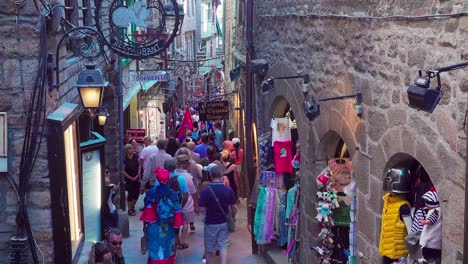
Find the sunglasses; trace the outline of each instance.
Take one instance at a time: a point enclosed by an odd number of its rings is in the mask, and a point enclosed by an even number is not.
[[[112,245],[122,245],[122,241],[118,242],[117,241],[113,241],[112,243],[111,241]]]

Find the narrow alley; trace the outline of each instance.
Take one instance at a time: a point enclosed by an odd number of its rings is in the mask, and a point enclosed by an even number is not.
[[[250,234],[247,228],[247,213],[245,200],[241,199],[241,203],[238,207],[238,212],[235,232],[230,234],[230,246],[228,252],[228,264],[260,264],[267,263],[260,255],[251,255],[251,245]],[[138,220],[142,212],[138,212],[136,216],[129,216],[130,234],[129,238],[124,238],[123,243],[123,247],[126,263],[132,264],[147,263],[147,254],[143,255],[140,252],[140,239],[142,235],[142,223]],[[203,237],[203,224],[201,220],[201,215],[199,215],[195,224],[197,230],[189,232],[190,242],[190,247],[183,250],[177,250],[176,259],[176,263],[181,264],[189,264],[202,263],[203,252],[204,248]],[[136,207],[141,208],[143,204],[143,197],[140,197],[139,201]]]

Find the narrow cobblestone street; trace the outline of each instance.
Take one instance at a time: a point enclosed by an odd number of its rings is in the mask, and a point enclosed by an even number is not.
[[[238,212],[236,226],[236,231],[230,235],[230,245],[228,253],[228,264],[259,264],[268,263],[260,256],[251,254],[251,245],[250,234],[247,228],[247,213],[245,199],[241,203],[238,207]],[[147,263],[147,255],[140,254],[140,238],[142,234],[141,227],[141,223],[139,220],[141,213],[140,211],[136,216],[129,216],[130,234],[129,238],[124,238],[123,245],[126,263],[132,264]],[[198,216],[195,225],[197,230],[189,232],[190,248],[177,251],[176,263],[181,264],[189,264],[202,263],[203,252],[204,248],[203,237],[203,224],[201,221],[201,216]],[[136,207],[141,209],[143,200],[141,196]]]

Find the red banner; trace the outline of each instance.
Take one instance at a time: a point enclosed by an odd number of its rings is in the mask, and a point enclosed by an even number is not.
[[[143,142],[143,138],[144,138],[146,134],[146,130],[144,129],[127,129],[124,137],[125,142],[126,144],[129,140],[131,138],[135,139],[138,143],[142,144]]]
[[[185,131],[188,130],[192,130],[193,128],[193,124],[189,107],[187,106],[186,105],[186,110],[185,112],[183,121],[180,128],[178,136],[179,140],[183,137],[185,136]]]

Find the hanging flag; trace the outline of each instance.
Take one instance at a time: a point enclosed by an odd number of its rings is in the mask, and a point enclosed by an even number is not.
[[[221,27],[217,17],[216,18],[216,28],[218,37],[220,37],[220,39],[223,35]]]
[[[178,134],[178,137],[180,141],[183,141],[185,137],[185,131],[188,130],[192,130],[193,128],[193,124],[189,107],[187,104],[182,124]]]

